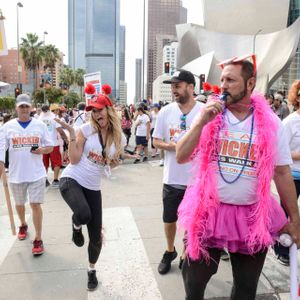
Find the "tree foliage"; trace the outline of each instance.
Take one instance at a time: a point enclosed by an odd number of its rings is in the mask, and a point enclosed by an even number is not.
[[[4,97],[0,97],[0,111],[3,111],[7,112],[13,110],[15,107],[15,98],[13,97],[6,96]]]
[[[53,71],[57,62],[58,61],[60,57],[58,48],[51,44],[49,44],[44,46],[44,60],[45,64],[44,69],[49,68],[50,70],[51,77],[53,78]],[[53,83],[51,80],[51,85],[53,85]]]
[[[49,67],[51,75],[53,79],[53,71],[57,62],[60,58],[59,51],[55,46],[50,44],[46,45],[41,41],[39,41],[37,34],[27,33],[26,38],[22,38],[22,41],[20,45],[20,51],[25,64],[26,69],[33,72],[34,83],[33,90],[34,90],[33,97],[36,103],[44,103],[44,88],[40,89],[37,89],[37,72],[43,63],[44,63],[45,72]],[[58,79],[60,87],[69,93],[71,85],[76,86],[80,88],[80,97],[77,98],[81,101],[82,99],[82,90],[84,86],[84,79],[85,69],[78,69],[74,70],[67,66],[64,66],[60,71],[58,75]],[[46,98],[50,103],[55,102],[59,102],[62,98],[63,94],[55,89],[45,89]],[[70,103],[78,102],[74,94],[73,94],[68,98]]]
[[[60,85],[61,86],[68,90],[69,90],[71,85],[74,83],[74,79],[75,77],[74,72],[70,67],[66,66],[60,70],[58,77]]]
[[[81,100],[77,93],[75,92],[69,92],[68,94],[63,97],[63,104],[69,108],[72,108],[76,106]]]
[[[62,102],[63,97],[64,97],[63,93],[61,89],[54,87],[53,87],[46,89],[42,88],[37,90],[33,93],[33,99],[35,104],[40,103],[38,104],[43,104],[44,102],[44,91],[45,93],[45,98],[50,104],[53,103],[58,103]]]
[[[85,70],[80,68],[79,68],[74,71],[74,84],[78,86],[80,89],[80,98],[82,99],[83,94],[82,92],[84,85],[84,78]]]
[[[20,50],[25,66],[25,68],[31,71],[33,71],[34,85],[34,90],[36,89],[37,85],[37,71],[41,65],[43,60],[44,55],[44,51],[43,42],[41,42],[36,34],[28,33],[26,34],[27,38],[21,38]]]

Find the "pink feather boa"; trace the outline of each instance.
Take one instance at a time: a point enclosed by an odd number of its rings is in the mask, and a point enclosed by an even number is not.
[[[220,203],[218,193],[216,187],[216,167],[209,162],[216,159],[217,136],[222,125],[222,116],[218,115],[213,121],[209,123],[203,128],[199,143],[195,151],[200,155],[194,160],[195,172],[195,176],[192,183],[188,187],[183,200],[178,210],[179,218],[179,226],[185,230],[186,234],[186,250],[190,258],[194,260],[201,258],[209,259],[206,243],[206,228],[209,215],[218,209]],[[270,225],[270,202],[271,198],[270,183],[273,177],[275,163],[277,138],[276,134],[278,125],[276,121],[276,116],[271,110],[263,96],[257,93],[253,93],[251,97],[252,104],[254,108],[254,125],[257,131],[256,142],[256,154],[257,198],[257,202],[252,211],[248,221],[250,234],[247,238],[246,242],[250,254],[255,253],[267,247],[273,243],[272,237],[269,231]]]

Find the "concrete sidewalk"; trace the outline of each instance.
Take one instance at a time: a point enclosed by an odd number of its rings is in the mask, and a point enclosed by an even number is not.
[[[100,285],[96,292],[86,292],[87,245],[78,249],[71,241],[71,212],[61,197],[58,189],[48,188],[44,206],[43,236],[45,247],[45,253],[40,257],[31,257],[31,241],[34,237],[31,218],[28,214],[30,237],[24,241],[19,241],[10,235],[2,184],[0,190],[1,200],[0,207],[1,211],[0,216],[1,229],[0,234],[0,299],[79,299],[103,299],[111,300],[124,299],[175,300],[184,299],[184,291],[181,275],[178,266],[179,258],[173,263],[171,271],[165,276],[158,275],[157,268],[165,248],[165,240],[163,231],[161,194],[162,184],[162,169],[158,164],[158,160],[134,165],[130,161],[113,170],[112,179],[103,179],[102,190],[103,197],[105,242],[97,266],[97,272]],[[280,265],[270,249],[260,280],[257,299],[289,299],[289,268]],[[232,277],[230,263],[221,261],[217,274],[212,279],[207,288],[205,299],[228,299],[232,284]],[[182,235],[176,239],[176,248],[179,254],[182,250]],[[19,221],[15,215],[16,226]],[[29,208],[26,213],[31,213]]]

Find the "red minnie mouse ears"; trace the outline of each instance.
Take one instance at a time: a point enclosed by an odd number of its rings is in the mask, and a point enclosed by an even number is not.
[[[106,95],[110,95],[112,92],[112,87],[108,84],[103,84],[102,87],[102,93]]]
[[[87,83],[86,88],[85,86],[84,92],[87,94],[92,95],[96,93],[96,89],[95,89],[94,85],[90,84],[92,83]]]
[[[104,108],[105,107],[112,107],[113,105],[110,99],[106,96],[102,94],[99,94],[93,97],[89,100],[88,101],[88,106],[86,107],[86,111],[89,111],[93,109],[93,108],[100,109]]]
[[[88,100],[88,105],[85,109],[86,111],[90,111],[94,108],[99,109],[101,109],[108,106],[112,107],[113,105],[111,101],[108,96],[112,91],[111,85],[105,84],[102,87],[102,94],[96,94],[96,89],[94,85],[88,82],[84,90],[86,94],[91,95],[92,95],[92,98]]]

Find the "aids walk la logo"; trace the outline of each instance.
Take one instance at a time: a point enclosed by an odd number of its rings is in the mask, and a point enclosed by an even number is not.
[[[222,131],[220,136],[219,153],[219,158],[222,172],[227,174],[234,175],[239,174],[243,166],[246,165],[241,176],[248,177],[255,177],[256,175],[255,171],[256,153],[255,135],[253,133],[251,145],[249,145],[250,135],[247,133],[239,131],[229,131]]]

